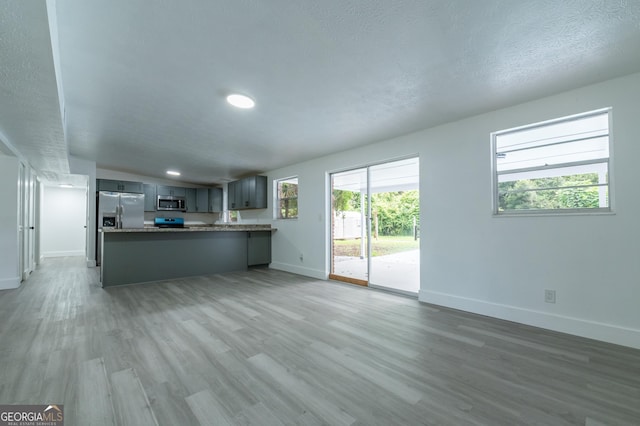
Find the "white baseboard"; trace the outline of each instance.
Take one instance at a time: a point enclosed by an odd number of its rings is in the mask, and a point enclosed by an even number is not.
[[[305,276],[317,279],[326,280],[328,276],[325,272],[320,270],[309,268],[283,263],[276,262],[272,262],[269,266],[270,268]]]
[[[90,268],[95,268],[96,266],[96,260],[94,259],[87,259],[86,262],[87,267]]]
[[[20,277],[13,277],[15,278],[0,279],[0,290],[14,289],[19,287],[20,285]]]
[[[514,306],[495,303],[432,291],[420,290],[419,295],[419,301],[511,321],[542,328],[588,338],[640,349],[640,330],[550,313],[521,308]]]
[[[71,250],[67,251],[51,251],[42,253],[42,257],[46,258],[59,257],[80,256],[85,256],[85,251],[83,250]]]

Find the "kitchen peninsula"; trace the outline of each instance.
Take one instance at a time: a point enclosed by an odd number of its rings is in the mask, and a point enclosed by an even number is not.
[[[245,270],[250,266],[271,263],[271,233],[276,230],[269,225],[224,225],[196,226],[181,228],[165,228],[149,227],[129,229],[103,229],[100,234],[101,254],[101,267],[100,274],[102,287],[121,285],[220,273]]]

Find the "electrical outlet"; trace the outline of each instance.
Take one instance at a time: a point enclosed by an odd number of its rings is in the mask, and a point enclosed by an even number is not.
[[[556,291],[554,290],[545,289],[545,302],[548,303],[556,303]]]

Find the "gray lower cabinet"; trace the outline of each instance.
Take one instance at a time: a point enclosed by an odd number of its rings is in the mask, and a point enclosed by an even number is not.
[[[122,181],[118,180],[104,179],[96,179],[96,190],[99,191],[124,192],[129,193],[138,193],[142,194],[144,192],[143,188],[143,184],[140,182]]]
[[[155,212],[156,210],[157,199],[156,184],[149,184],[145,183],[143,186],[145,199],[144,200],[144,212]]]
[[[102,287],[153,281],[247,270],[247,237],[245,231],[220,231],[208,232],[105,232],[101,234],[103,260],[101,270]]]
[[[263,265],[271,263],[271,231],[252,231],[247,233],[248,235],[247,243],[248,251],[248,266]]]
[[[221,188],[209,188],[206,194],[208,202],[208,207],[207,212],[219,212],[223,211],[223,192]]]

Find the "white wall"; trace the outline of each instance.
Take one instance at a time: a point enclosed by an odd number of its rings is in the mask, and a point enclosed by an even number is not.
[[[5,200],[5,208],[0,209],[0,290],[15,288],[19,287],[20,281],[19,251],[20,249],[18,233],[18,209],[20,204],[18,196],[19,162],[16,157],[6,156],[0,153],[0,199]]]
[[[86,226],[86,262],[88,267],[96,267],[96,262],[95,258],[96,252],[96,200],[93,195],[96,191],[96,163],[93,161],[86,160],[71,156],[69,156],[70,173],[87,176],[87,204],[86,211],[87,215]]]
[[[87,188],[62,188],[55,186],[44,186],[43,190],[40,241],[41,256],[46,257],[73,256],[85,256],[86,238],[86,230]]]
[[[299,220],[273,220],[271,183],[269,187],[270,208],[251,213],[251,220],[273,223],[278,230],[273,237],[273,267],[318,278],[327,278],[329,263],[328,236],[327,172],[344,169],[415,154],[420,155],[421,249],[421,283],[419,300],[578,335],[640,348],[640,214],[640,168],[636,165],[640,155],[640,73],[451,123],[394,139],[268,172],[270,180],[293,176],[299,176]],[[490,132],[597,109],[612,106],[613,157],[612,178],[615,215],[572,215],[537,217],[492,217]],[[557,304],[544,303],[544,288],[557,291]]]

